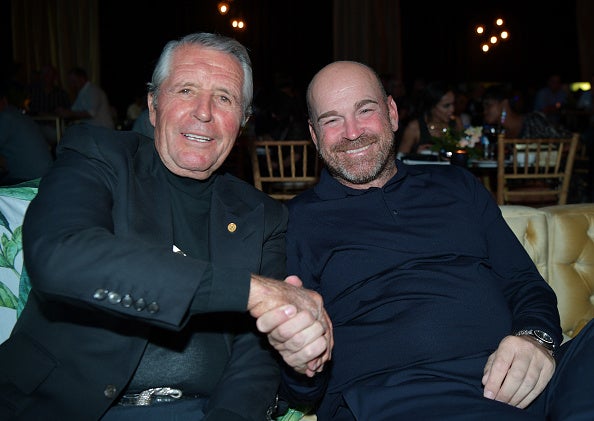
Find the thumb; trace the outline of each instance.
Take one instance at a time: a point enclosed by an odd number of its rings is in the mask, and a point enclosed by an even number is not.
[[[286,278],[285,277],[285,282],[292,285],[296,287],[302,287],[302,282],[299,277],[294,275],[291,275]]]

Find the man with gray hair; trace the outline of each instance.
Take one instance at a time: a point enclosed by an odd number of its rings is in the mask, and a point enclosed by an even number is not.
[[[285,236],[287,213],[285,206],[231,175],[218,172],[248,118],[252,96],[251,62],[244,46],[231,38],[200,32],[166,44],[149,83],[148,103],[155,141],[135,132],[120,132],[92,126],[72,126],[58,147],[56,164],[40,184],[38,195],[31,203],[23,225],[24,258],[33,291],[9,339],[0,346],[0,419],[160,420],[260,421],[272,417],[279,380],[278,354],[298,372],[310,376],[323,368],[332,347],[331,327],[318,293],[302,289],[298,277],[285,278]],[[267,324],[271,315],[285,323]]]

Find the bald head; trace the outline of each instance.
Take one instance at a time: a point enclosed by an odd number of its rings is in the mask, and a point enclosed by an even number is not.
[[[310,132],[312,138],[327,169],[341,183],[352,188],[361,189],[383,186],[397,171],[394,154],[394,132],[398,127],[398,117],[397,108],[393,98],[387,96],[378,76],[371,68],[361,63],[350,61],[337,61],[321,69],[310,82],[307,92]]]
[[[313,123],[319,118],[319,112],[316,108],[320,96],[330,96],[339,98],[343,94],[350,88],[356,85],[363,86],[365,91],[382,98],[386,100],[386,93],[379,77],[374,70],[368,66],[358,62],[352,61],[336,61],[324,67],[315,74],[308,87],[306,96],[309,116]]]

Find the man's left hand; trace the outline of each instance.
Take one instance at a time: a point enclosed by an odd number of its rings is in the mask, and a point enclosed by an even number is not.
[[[484,374],[482,380],[484,387],[484,397],[494,399],[521,408],[527,407],[544,389],[550,380],[555,369],[555,360],[548,351],[534,340],[525,336],[508,336],[503,339],[494,353],[490,355],[484,369]]]

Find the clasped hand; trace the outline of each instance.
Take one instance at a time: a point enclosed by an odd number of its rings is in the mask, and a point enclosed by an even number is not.
[[[484,388],[484,397],[494,399],[521,408],[527,407],[544,389],[550,380],[555,369],[555,361],[548,351],[536,342],[528,337],[516,336],[507,336],[501,342],[495,352],[490,355],[485,366],[482,381]]]
[[[283,283],[256,276],[253,280],[248,309],[252,315],[257,318],[257,326],[260,331],[267,334],[269,342],[280,354],[286,363],[297,371],[310,377],[323,370],[324,364],[330,360],[333,343],[332,325],[330,319],[323,306],[323,301],[320,295],[313,291],[302,288],[302,284],[299,278],[295,276],[288,276]],[[260,298],[253,301],[252,294]]]

